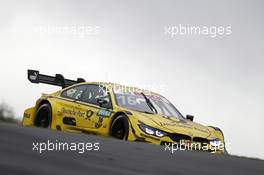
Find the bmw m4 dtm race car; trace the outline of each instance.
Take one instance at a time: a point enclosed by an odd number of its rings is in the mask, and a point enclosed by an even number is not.
[[[83,133],[89,133],[102,136],[110,136],[118,139],[150,143],[159,145],[172,144],[179,144],[190,147],[196,150],[203,150],[207,147],[207,151],[221,153],[225,153],[225,144],[223,132],[219,128],[210,126],[204,126],[193,121],[193,116],[189,115],[185,117],[181,114],[173,104],[160,94],[137,88],[124,86],[112,83],[92,82],[86,82],[82,77],[75,80],[65,79],[60,73],[54,76],[44,75],[35,70],[28,70],[28,80],[33,83],[43,83],[62,87],[62,89],[50,94],[43,94],[36,102],[35,106],[25,110],[23,120],[23,126],[34,126],[48,128],[55,130]]]

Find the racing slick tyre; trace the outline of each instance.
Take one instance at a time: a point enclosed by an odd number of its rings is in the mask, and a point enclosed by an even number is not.
[[[129,131],[129,125],[128,121],[127,116],[123,115],[121,115],[119,116],[114,119],[110,128],[110,136],[111,136],[117,139],[123,140],[127,140],[128,135]]]
[[[51,127],[52,111],[51,106],[48,104],[42,104],[38,109],[36,114],[35,125],[36,126],[38,127],[49,128]]]

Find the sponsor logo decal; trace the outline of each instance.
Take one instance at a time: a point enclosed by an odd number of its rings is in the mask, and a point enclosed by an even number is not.
[[[91,110],[88,110],[86,113],[86,118],[85,116],[86,121],[88,118],[90,121],[90,117],[95,113]]]
[[[190,125],[178,123],[168,123],[160,122],[161,127],[162,126],[166,126],[164,127],[169,126],[173,126],[177,127],[186,128],[193,129]]]
[[[98,118],[98,122],[96,123],[95,124],[95,128],[100,128],[103,124],[103,116],[99,116]]]
[[[31,75],[29,76],[30,80],[34,80],[33,81],[37,80],[38,74],[37,72],[34,72],[33,75]]]
[[[102,109],[98,111],[97,114],[98,116],[109,117],[111,116],[111,112],[107,110],[103,109]]]
[[[65,114],[77,116],[81,117],[85,117],[85,112],[81,112],[80,110],[75,111],[75,110],[68,109],[62,108],[61,112]]]

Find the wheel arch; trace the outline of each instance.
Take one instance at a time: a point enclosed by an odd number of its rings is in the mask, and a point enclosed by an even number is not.
[[[47,99],[44,99],[40,100],[40,102],[36,105],[36,109],[38,109],[41,105],[45,104],[49,104],[51,107],[51,104],[49,100]]]
[[[39,98],[41,99],[37,100],[36,104],[32,107],[25,109],[23,116],[22,125],[25,126],[35,126],[35,122],[37,113],[37,111],[41,105],[46,104],[52,105],[51,104],[48,99],[43,99]]]

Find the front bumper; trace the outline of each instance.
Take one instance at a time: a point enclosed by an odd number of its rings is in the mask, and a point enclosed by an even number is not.
[[[225,147],[224,142],[219,145],[212,145],[211,141],[214,141],[206,138],[198,137],[191,137],[187,135],[175,133],[169,133],[165,136],[161,137],[150,135],[144,132],[138,127],[132,128],[132,125],[131,127],[128,139],[129,141],[133,141],[144,142],[159,145],[169,145],[175,147],[176,147],[180,150],[192,150],[209,152],[214,153],[224,153]]]

